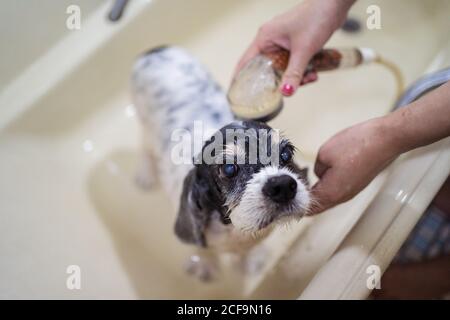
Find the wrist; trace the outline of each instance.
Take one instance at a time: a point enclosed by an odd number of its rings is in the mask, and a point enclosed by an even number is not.
[[[328,11],[330,16],[333,17],[333,24],[332,28],[333,28],[332,32],[333,32],[340,28],[345,21],[349,11],[351,7],[357,0],[322,0],[322,8],[326,8]]]
[[[390,113],[382,117],[378,118],[378,122],[386,145],[387,150],[394,156],[398,156],[403,153],[408,151],[412,148],[408,144],[408,139],[405,134],[404,130],[405,126],[403,124],[402,118],[397,115],[399,114],[395,113]]]
[[[341,27],[345,21],[349,10],[356,1],[357,0],[305,0],[296,6],[294,10],[297,14],[299,16],[304,20],[303,14],[308,12],[308,16],[312,16],[316,23],[315,24],[319,23],[325,31],[331,34]],[[288,12],[284,14],[286,15],[290,12]]]

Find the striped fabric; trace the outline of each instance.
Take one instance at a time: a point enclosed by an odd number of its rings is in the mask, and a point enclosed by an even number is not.
[[[403,263],[416,262],[425,260],[448,254],[450,254],[450,219],[448,215],[432,205],[430,205],[417,224],[397,254],[393,262],[396,263]]]

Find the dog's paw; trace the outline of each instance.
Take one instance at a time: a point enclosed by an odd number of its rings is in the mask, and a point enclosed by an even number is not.
[[[153,188],[157,185],[157,180],[153,174],[147,170],[139,170],[135,175],[134,181],[137,186],[138,187],[143,190],[149,190]]]
[[[263,269],[266,263],[268,256],[268,252],[266,248],[262,245],[260,245],[253,249],[243,260],[243,268],[245,273],[249,275],[254,275],[260,273]]]
[[[185,266],[185,271],[190,275],[198,279],[203,282],[210,282],[217,279],[218,273],[218,267],[214,262],[210,260],[197,255],[192,255],[187,262]]]
[[[151,161],[151,157],[148,155],[143,155],[141,159],[134,179],[135,183],[140,189],[145,190],[149,190],[155,187],[158,183],[154,167],[154,163]]]

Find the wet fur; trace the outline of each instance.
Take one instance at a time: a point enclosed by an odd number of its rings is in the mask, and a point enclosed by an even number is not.
[[[183,50],[176,47],[161,47],[152,50],[139,57],[134,66],[131,82],[134,103],[142,124],[145,139],[141,168],[138,174],[138,183],[142,186],[150,186],[155,180],[153,170],[169,195],[174,199],[178,212],[175,224],[175,233],[180,240],[199,247],[199,255],[191,257],[189,271],[204,280],[212,279],[214,257],[223,252],[232,252],[243,256],[262,239],[268,235],[277,221],[284,222],[288,218],[294,219],[302,216],[307,208],[307,202],[295,208],[282,208],[267,201],[260,201],[267,215],[255,218],[244,223],[250,226],[247,231],[236,227],[232,222],[235,210],[241,210],[241,219],[245,219],[245,212],[256,213],[257,207],[252,211],[252,202],[248,200],[250,207],[243,207],[241,200],[253,178],[269,166],[259,163],[242,165],[242,175],[231,181],[220,176],[220,165],[203,163],[176,165],[170,161],[171,153],[174,143],[170,138],[171,133],[179,127],[192,132],[194,120],[201,121],[205,124],[206,142],[203,146],[202,151],[213,142],[214,132],[223,132],[227,129],[250,129],[272,131],[270,127],[263,123],[251,121],[235,121],[231,112],[225,95],[199,62]],[[277,168],[293,176],[308,195],[306,169],[300,169],[294,162],[281,164],[270,172],[277,175]],[[220,156],[235,156],[239,153],[245,157],[245,151],[235,146],[226,145],[223,141],[223,152]],[[277,146],[295,148],[285,139],[276,142]],[[157,160],[150,164],[152,158]]]

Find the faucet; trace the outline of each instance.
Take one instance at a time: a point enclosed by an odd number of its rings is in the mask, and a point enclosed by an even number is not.
[[[129,0],[114,0],[113,6],[112,6],[111,10],[108,15],[108,19],[113,22],[114,22],[118,21],[121,17]]]

